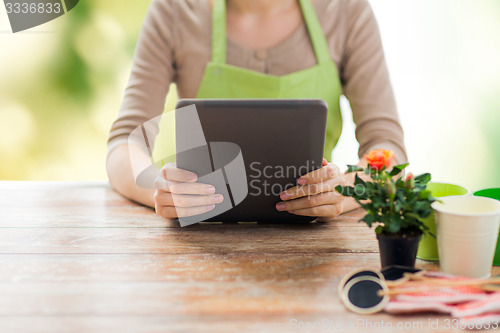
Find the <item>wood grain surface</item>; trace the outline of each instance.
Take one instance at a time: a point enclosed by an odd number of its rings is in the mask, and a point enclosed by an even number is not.
[[[429,332],[450,332],[445,327],[446,316],[425,315],[413,316],[392,316],[382,313],[369,316],[361,316],[346,310],[342,305],[337,294],[338,283],[345,274],[359,268],[380,269],[377,243],[373,230],[357,222],[364,212],[360,210],[344,214],[331,223],[285,224],[235,223],[201,223],[183,228],[176,222],[169,222],[159,217],[150,209],[131,202],[112,191],[106,183],[72,182],[0,182],[0,332],[286,332]],[[434,270],[440,269],[435,263],[418,261],[416,266]],[[439,328],[430,330],[429,320],[438,321]],[[492,273],[500,275],[500,267],[494,267]],[[317,325],[311,328],[299,327],[308,323]]]

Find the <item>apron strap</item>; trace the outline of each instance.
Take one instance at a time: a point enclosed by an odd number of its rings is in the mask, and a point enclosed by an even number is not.
[[[211,62],[219,64],[226,64],[226,0],[214,0],[213,4],[212,19],[212,55]],[[330,53],[328,47],[327,42],[316,14],[310,0],[299,0],[303,15],[309,34],[318,64],[331,61]]]
[[[225,0],[213,0],[212,21],[212,40],[211,51],[212,55],[211,60],[213,63],[220,64],[226,64],[226,5]]]
[[[302,14],[308,30],[311,41],[316,57],[318,64],[327,62],[332,61],[331,58],[327,42],[318,19],[314,8],[310,0],[299,0],[302,10]]]

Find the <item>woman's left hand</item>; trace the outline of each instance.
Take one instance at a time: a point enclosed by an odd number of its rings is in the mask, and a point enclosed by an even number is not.
[[[326,221],[334,218],[343,212],[343,205],[344,197],[334,189],[339,185],[346,186],[346,179],[337,166],[323,159],[323,167],[302,176],[298,180],[299,185],[288,189],[281,193],[280,197],[283,201],[276,204],[276,209],[280,211],[286,211],[298,215],[318,217],[319,221]]]

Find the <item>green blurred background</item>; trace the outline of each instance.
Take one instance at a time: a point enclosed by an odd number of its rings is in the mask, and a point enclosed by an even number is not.
[[[12,34],[4,7],[0,8],[0,180],[106,180],[105,161],[107,135],[112,122],[117,114],[128,78],[136,40],[150,1],[120,1],[84,0],[67,14],[53,21],[22,33]],[[500,186],[500,130],[500,0],[370,0],[379,23],[387,59],[404,129],[412,172],[432,172],[434,180],[449,181],[465,185],[473,190],[491,186]],[[334,152],[334,159],[340,166],[357,161],[357,147],[348,102],[344,100],[342,104],[346,125],[339,145]],[[175,102],[175,94],[169,96],[166,109],[171,110]]]

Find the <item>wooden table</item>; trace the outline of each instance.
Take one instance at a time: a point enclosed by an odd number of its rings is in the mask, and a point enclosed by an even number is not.
[[[391,316],[383,313],[361,316],[345,310],[337,295],[337,284],[346,273],[358,268],[380,268],[377,245],[373,230],[357,222],[363,212],[357,211],[342,215],[335,222],[294,225],[239,223],[230,224],[202,223],[183,228],[158,217],[151,209],[134,204],[112,191],[106,183],[71,182],[0,182],[0,332],[148,332],[331,332],[378,331],[369,326],[382,326],[384,332],[399,331],[398,325],[414,326],[407,331],[429,332],[429,319],[440,322],[438,331],[450,332],[445,327],[446,316]],[[297,326],[322,322],[324,327],[309,329]],[[438,269],[434,264],[418,262],[419,267]],[[492,273],[500,274],[499,266]],[[390,323],[394,329],[386,329]]]

